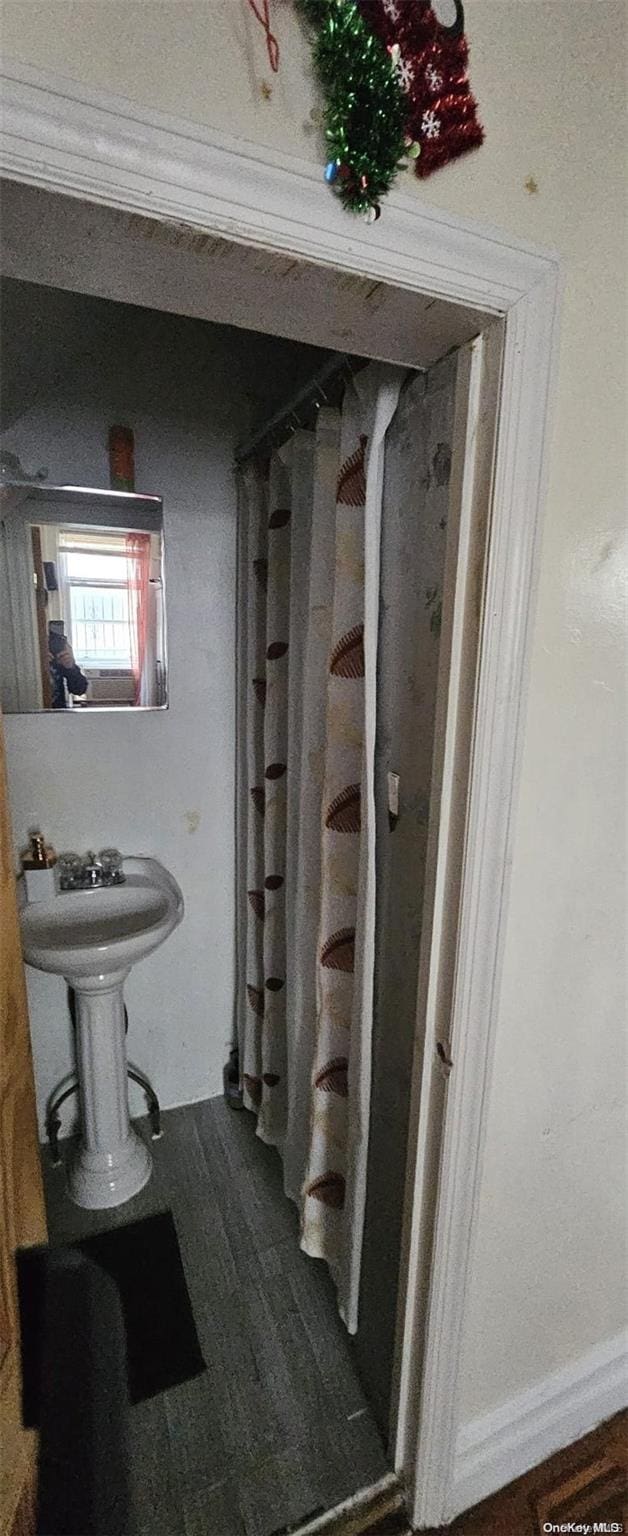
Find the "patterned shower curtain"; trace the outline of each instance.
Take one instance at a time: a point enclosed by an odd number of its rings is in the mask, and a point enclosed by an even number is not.
[[[368,1143],[375,920],[375,821],[373,793],[381,503],[385,433],[396,408],[403,372],[372,363],[347,385],[341,413],[321,409],[315,433],[297,432],[265,468],[249,463],[240,476],[239,554],[238,825],[238,1031],[245,1106],[256,1113],[258,1134],[282,1152],[286,1192],[299,1204],[303,1251],[326,1260],[337,1284],[340,1311],[350,1331],[356,1331]]]

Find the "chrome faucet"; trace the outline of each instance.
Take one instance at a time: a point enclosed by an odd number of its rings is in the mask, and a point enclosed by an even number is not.
[[[88,851],[83,857],[71,852],[59,855],[59,882],[61,891],[71,891],[102,888],[124,883],[126,878],[122,865],[122,858],[117,849],[103,849],[97,857],[93,851]]]

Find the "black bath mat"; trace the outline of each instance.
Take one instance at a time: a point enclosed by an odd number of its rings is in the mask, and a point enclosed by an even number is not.
[[[126,1331],[130,1401],[136,1403],[201,1374],[206,1368],[199,1344],[172,1214],[168,1211],[93,1236],[71,1244],[94,1261],[111,1276],[119,1291]]]

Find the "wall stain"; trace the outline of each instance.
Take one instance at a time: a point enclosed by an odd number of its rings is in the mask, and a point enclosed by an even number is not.
[[[184,813],[184,820],[185,820],[188,833],[192,835],[197,832],[201,819],[201,813],[197,810],[189,810]]]
[[[601,547],[598,558],[595,562],[592,569],[595,573],[605,564],[610,560],[614,550],[614,539],[607,539]]]

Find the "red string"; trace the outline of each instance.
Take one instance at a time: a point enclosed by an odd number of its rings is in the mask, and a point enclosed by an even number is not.
[[[276,73],[279,67],[279,44],[271,29],[270,22],[270,0],[261,0],[261,13],[255,0],[248,0],[250,7],[265,33],[268,56],[271,69]]]

